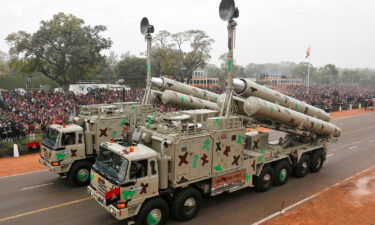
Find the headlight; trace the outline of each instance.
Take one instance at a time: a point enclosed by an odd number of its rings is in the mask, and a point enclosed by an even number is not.
[[[54,166],[60,166],[60,161],[55,161],[51,163],[53,167]]]
[[[123,209],[127,207],[127,203],[122,202],[118,202],[116,205],[117,208],[119,209]]]

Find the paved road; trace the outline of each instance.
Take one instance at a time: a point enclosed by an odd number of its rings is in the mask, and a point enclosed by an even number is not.
[[[337,144],[329,144],[330,151],[328,160],[319,174],[310,174],[306,177],[301,179],[291,178],[287,184],[280,187],[276,187],[265,193],[258,193],[250,189],[243,190],[230,194],[225,194],[204,200],[204,205],[199,215],[194,220],[183,223],[170,219],[169,224],[200,225],[213,224],[217,225],[226,224],[251,224],[279,210],[283,200],[286,206],[293,204],[338,182],[350,176],[375,164],[375,113],[362,115],[340,119],[333,121],[343,129],[343,134]],[[0,178],[0,224],[8,225],[53,224],[65,225],[125,224],[121,221],[117,221],[103,209],[86,194],[86,188],[72,188],[68,183],[53,176],[47,171],[42,171],[29,174]]]

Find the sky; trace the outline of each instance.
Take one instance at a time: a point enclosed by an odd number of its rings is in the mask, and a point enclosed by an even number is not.
[[[277,63],[283,61],[301,62],[305,60],[305,51],[311,44],[311,63],[315,66],[320,66],[331,63],[343,68],[375,68],[375,12],[375,1],[370,0],[235,0],[240,13],[237,23],[236,39],[234,53],[235,63],[245,66],[250,63]],[[200,29],[206,31],[215,41],[212,46],[210,63],[219,64],[219,56],[227,51],[227,35],[226,22],[220,19],[218,11],[220,0],[69,0],[0,0],[0,50],[8,52],[9,47],[4,39],[8,34],[22,30],[32,33],[39,28],[41,20],[50,20],[54,14],[61,12],[74,15],[84,20],[87,25],[105,25],[108,29],[102,36],[110,37],[113,42],[112,51],[119,55],[128,51],[132,54],[139,56],[146,48],[146,44],[139,30],[139,25],[142,17],[146,16],[157,32],[161,30],[167,30],[172,33],[193,29]]]

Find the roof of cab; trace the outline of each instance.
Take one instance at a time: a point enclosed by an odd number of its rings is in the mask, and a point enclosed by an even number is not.
[[[58,130],[62,132],[70,132],[81,131],[84,129],[80,126],[75,124],[66,124],[64,128],[63,125],[55,124],[51,124],[50,127],[54,129]]]
[[[157,152],[150,148],[142,144],[138,144],[134,146],[134,151],[130,153],[130,147],[132,146],[126,146],[116,143],[105,142],[100,145],[104,146],[110,150],[131,160],[136,160],[148,158],[157,156]]]

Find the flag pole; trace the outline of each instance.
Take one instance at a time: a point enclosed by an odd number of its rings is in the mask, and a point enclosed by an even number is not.
[[[308,60],[309,58],[308,63],[308,69],[307,73],[308,71],[307,78],[307,94],[309,94],[310,80],[310,72],[311,56],[311,44],[309,47],[309,51]]]

